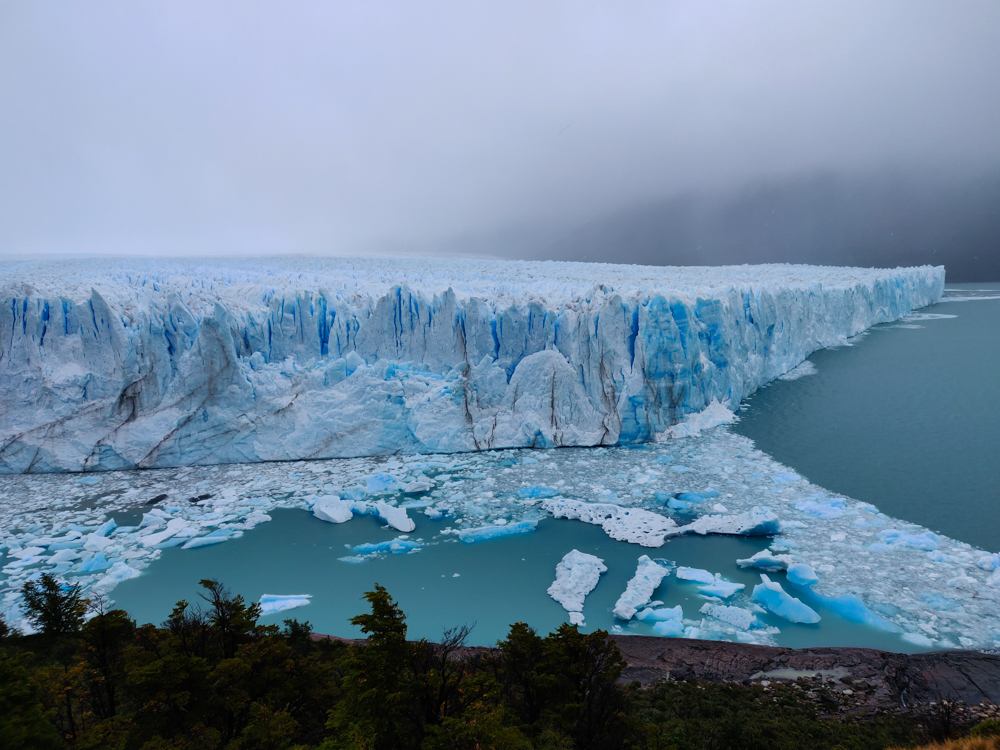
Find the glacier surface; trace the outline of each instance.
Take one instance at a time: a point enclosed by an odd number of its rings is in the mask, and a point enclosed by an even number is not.
[[[267,260],[166,260],[6,261],[0,268],[0,473],[112,470],[413,453],[455,453],[497,448],[623,445],[694,434],[699,425],[683,419],[715,403],[730,409],[760,386],[796,368],[809,354],[940,299],[945,269],[928,267],[887,270],[774,265],[708,268],[661,268],[595,264],[413,259],[295,259]]]

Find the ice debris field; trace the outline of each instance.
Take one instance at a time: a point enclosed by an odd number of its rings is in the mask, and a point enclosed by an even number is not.
[[[569,549],[549,579],[536,582],[567,610],[567,621],[630,632],[773,643],[781,631],[759,617],[765,610],[789,622],[813,623],[818,602],[852,622],[898,634],[915,646],[1000,648],[1000,557],[880,513],[874,506],[824,492],[768,457],[723,424],[698,434],[643,446],[491,451],[443,456],[403,456],[78,474],[10,475],[0,480],[0,606],[9,622],[24,626],[17,604],[21,585],[46,570],[93,591],[113,594],[114,585],[153,565],[165,547],[179,547],[197,555],[200,547],[224,543],[269,520],[274,508],[296,508],[313,515],[319,523],[348,523],[365,513],[395,531],[394,539],[349,547],[331,561],[330,577],[336,579],[336,565],[377,565],[388,555],[410,555],[419,570],[421,552],[439,544],[493,544],[512,534],[532,534],[539,519],[559,515],[598,525],[610,536],[636,545],[634,576],[611,611],[584,613],[587,596],[599,584],[606,567],[602,559]],[[674,566],[668,541],[680,534],[749,534],[769,537],[770,548],[747,559],[720,560],[712,571]],[[695,586],[704,604],[699,610],[662,607],[654,596],[671,586]],[[307,604],[310,592],[297,591],[292,572],[287,592],[272,592],[263,604],[269,613]],[[760,583],[752,588],[726,579],[740,567],[760,573]]]
[[[648,442],[714,401],[732,409],[759,386],[793,371],[810,353],[939,300],[944,285],[944,268],[862,269],[778,265],[704,268],[661,268],[599,264],[406,259],[276,259],[251,261],[109,260],[0,262],[0,473],[103,470],[417,453],[449,453],[499,448],[620,445]]]
[[[895,321],[942,297],[943,268],[867,270],[778,266],[674,269],[543,263],[303,260],[258,262],[246,269],[220,261],[192,267],[178,262],[6,263],[0,298],[0,525],[0,608],[10,623],[26,628],[19,608],[20,586],[45,571],[82,585],[88,593],[110,594],[118,582],[138,576],[170,546],[188,550],[224,543],[269,520],[273,508],[298,508],[331,525],[370,515],[397,533],[393,540],[353,545],[333,564],[377,566],[388,555],[415,555],[435,544],[488,544],[509,535],[533,534],[539,520],[552,516],[600,526],[607,536],[636,545],[636,571],[610,611],[585,614],[586,600],[608,568],[600,558],[568,548],[548,581],[538,581],[577,624],[665,635],[772,643],[781,634],[773,619],[823,628],[816,606],[923,647],[1000,648],[1000,558],[812,485],[726,428],[740,399],[774,378],[808,376],[807,354],[840,343],[878,323]],[[767,536],[771,547],[744,560],[719,560],[715,571],[677,566],[669,559],[669,541],[679,535]],[[697,611],[664,606],[654,596],[666,586],[695,586],[703,603]],[[311,593],[266,593],[259,603],[268,614],[309,605]],[[761,578],[752,588],[726,578],[733,569],[753,569]]]

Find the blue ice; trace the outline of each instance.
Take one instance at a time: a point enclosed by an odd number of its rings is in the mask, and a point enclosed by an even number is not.
[[[789,621],[795,623],[814,624],[820,621],[820,615],[798,599],[786,593],[778,583],[770,580],[765,574],[761,574],[762,583],[755,586],[752,596],[753,600],[772,613]]]
[[[467,543],[473,543],[508,536],[526,533],[534,531],[537,525],[537,520],[528,520],[504,525],[479,527],[460,531],[458,536],[461,541]]]

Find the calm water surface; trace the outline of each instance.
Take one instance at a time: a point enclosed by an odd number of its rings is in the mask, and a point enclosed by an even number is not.
[[[890,324],[876,327],[851,346],[819,351],[810,357],[818,372],[792,381],[776,381],[750,397],[734,430],[754,440],[758,448],[824,488],[876,505],[880,510],[991,551],[1000,550],[1000,299],[942,303],[918,311],[957,317],[903,322],[919,329]],[[946,289],[991,290],[1000,295],[1000,284],[947,285]]]

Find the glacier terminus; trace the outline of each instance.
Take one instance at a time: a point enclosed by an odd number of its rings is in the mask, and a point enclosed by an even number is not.
[[[0,473],[66,472],[422,453],[452,453],[504,448],[619,445],[647,442],[716,402],[732,409],[757,388],[797,367],[809,354],[941,299],[944,268],[860,269],[778,265],[705,268],[679,268],[460,259],[293,259],[6,261],[0,271]]]

